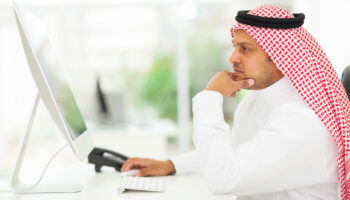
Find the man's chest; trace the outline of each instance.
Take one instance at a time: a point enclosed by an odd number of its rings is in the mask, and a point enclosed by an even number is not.
[[[234,123],[232,131],[232,139],[236,141],[234,142],[237,144],[242,144],[248,142],[257,136],[261,130],[263,130],[272,112],[273,108],[264,107],[263,105],[256,104],[255,101],[252,101],[248,104],[243,107],[245,108],[240,110],[240,113],[237,113]]]

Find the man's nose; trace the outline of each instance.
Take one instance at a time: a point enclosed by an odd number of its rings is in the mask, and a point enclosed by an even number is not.
[[[240,61],[238,53],[236,50],[234,50],[230,58],[230,61],[233,65],[235,63],[239,63]]]

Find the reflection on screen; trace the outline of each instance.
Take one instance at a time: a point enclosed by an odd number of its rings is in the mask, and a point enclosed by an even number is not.
[[[55,53],[51,45],[44,25],[40,21],[39,19],[27,12],[25,18],[27,27],[26,25],[27,34],[29,38],[34,51],[37,57],[45,77],[49,85],[50,89],[53,94],[60,111],[63,116],[66,125],[69,129],[70,134],[73,140],[83,133],[87,128],[84,120],[75,100],[72,92],[60,69],[60,65]]]

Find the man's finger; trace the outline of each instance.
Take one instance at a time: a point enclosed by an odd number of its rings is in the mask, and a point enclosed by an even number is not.
[[[236,90],[239,90],[243,88],[248,88],[254,85],[254,83],[255,83],[253,79],[243,79],[245,80],[235,81],[234,81],[237,87],[236,86]]]
[[[127,160],[123,165],[121,169],[122,172],[129,171],[131,169],[138,168],[142,168],[147,166],[148,165],[147,162],[142,159],[136,158],[131,158]]]
[[[121,169],[122,172],[128,171],[132,166],[133,159],[128,159],[123,165]]]
[[[137,177],[141,177],[151,175],[151,170],[152,172],[151,168],[147,167],[148,168],[144,168],[139,170],[138,171],[136,174]]]

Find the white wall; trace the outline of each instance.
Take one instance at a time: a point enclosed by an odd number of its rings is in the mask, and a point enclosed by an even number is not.
[[[343,70],[346,66],[350,65],[350,22],[349,24],[350,17],[349,13],[350,7],[350,1],[344,0],[334,0],[330,1],[322,0],[293,0],[293,12],[302,12],[306,15],[305,22],[305,28],[307,28],[312,35],[314,35],[328,56],[336,70],[339,76],[340,76]]]

